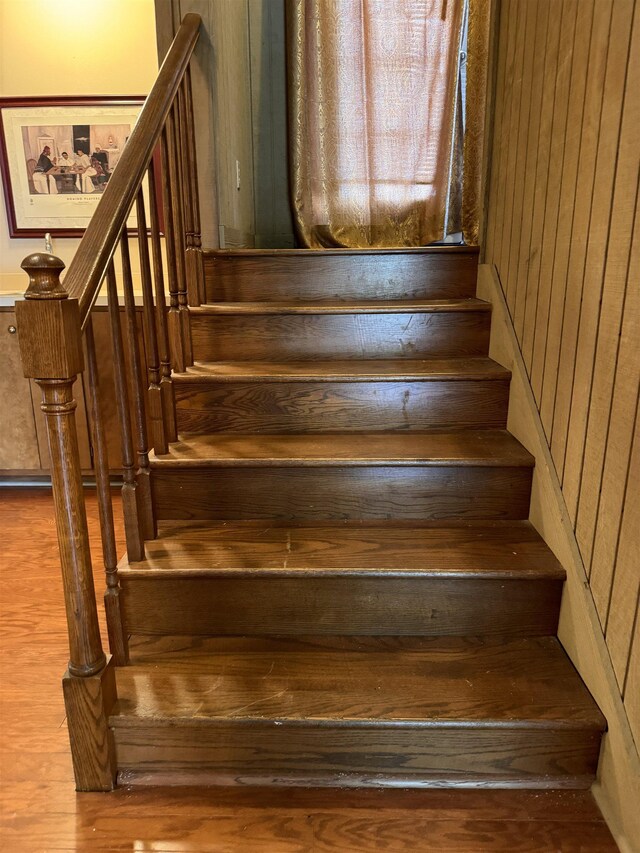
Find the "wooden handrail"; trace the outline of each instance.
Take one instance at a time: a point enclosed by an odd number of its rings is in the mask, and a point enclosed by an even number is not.
[[[98,364],[91,324],[91,309],[106,278],[118,416],[122,441],[123,501],[128,558],[133,562],[144,559],[146,540],[157,536],[147,437],[147,403],[151,406],[154,449],[166,452],[167,443],[176,439],[175,398],[171,376],[173,366],[183,369],[192,363],[188,294],[185,270],[188,266],[196,285],[191,291],[192,305],[200,304],[202,264],[195,171],[187,182],[177,159],[192,156],[194,131],[187,72],[202,19],[190,13],[183,21],[64,279],[59,281],[65,263],[50,254],[31,254],[21,265],[30,277],[24,300],[15,303],[24,373],[41,387],[51,459],[51,473],[68,627],[70,658],[63,684],[77,790],[111,790],[116,780],[115,750],[107,718],[118,696],[113,664],[125,665],[128,659],[126,626],[120,598],[105,437],[98,385]],[[90,406],[107,587],[105,602],[112,658],[103,651],[94,587],[75,413],[74,383],[84,369],[83,328],[88,358],[88,397]],[[135,203],[137,209],[146,341],[141,341],[131,273],[127,219]],[[171,305],[167,313],[164,289],[164,276],[155,191],[162,184]],[[148,176],[150,188],[150,220],[154,267],[152,275],[142,186]],[[123,333],[114,253],[119,246],[124,298],[125,338]],[[158,181],[152,164],[155,148],[161,148],[165,174]],[[134,382],[128,382],[127,370],[131,368]],[[171,349],[178,354],[172,363]]]
[[[78,299],[81,325],[85,326],[91,309],[96,299],[109,264],[161,134],[166,119],[182,80],[198,38],[201,19],[199,15],[191,13],[185,16],[160,70],[155,83],[145,103],[113,174],[106,186],[103,195],[87,228],[64,280],[64,286],[69,297]]]

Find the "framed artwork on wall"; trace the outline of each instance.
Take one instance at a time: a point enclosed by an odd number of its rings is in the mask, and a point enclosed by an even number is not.
[[[111,96],[83,96],[79,97],[0,98],[0,164],[10,237],[40,237],[48,232],[55,236],[81,236],[87,226],[112,176],[133,129],[144,100],[142,96],[119,97]],[[135,231],[136,219],[133,211],[128,221],[128,227]],[[148,193],[146,182],[144,187],[148,206]],[[161,206],[156,198],[161,220]]]

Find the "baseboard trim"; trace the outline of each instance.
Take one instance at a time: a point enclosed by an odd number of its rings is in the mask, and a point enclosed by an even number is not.
[[[625,853],[637,853],[640,849],[640,760],[616,681],[615,675],[559,482],[496,269],[493,265],[479,265],[477,296],[491,302],[493,310],[489,356],[512,371],[512,377],[507,428],[535,457],[530,520],[562,563],[567,575],[562,601],[558,637],[608,721],[608,730],[603,739],[597,778],[592,791],[619,847]]]

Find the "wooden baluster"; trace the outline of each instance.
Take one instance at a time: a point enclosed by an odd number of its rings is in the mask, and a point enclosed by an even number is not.
[[[145,350],[147,358],[149,417],[151,429],[152,443],[156,453],[165,454],[168,449],[168,442],[165,431],[160,380],[160,369],[156,323],[156,318],[154,302],[146,221],[145,203],[142,189],[139,189],[136,201],[136,207],[142,286],[145,335]]]
[[[107,291],[113,352],[116,399],[120,424],[123,477],[122,497],[128,558],[132,562],[144,560],[144,538],[141,520],[140,503],[135,474],[133,443],[125,362],[115,269],[111,259],[107,272]]]
[[[142,535],[144,539],[154,539],[157,533],[151,486],[151,474],[149,464],[145,399],[146,384],[139,345],[139,331],[137,323],[128,238],[125,226],[120,238],[120,245],[123,275],[123,286],[127,341],[132,371],[131,390],[133,394],[136,443],[138,467],[136,473],[136,478]]]
[[[185,363],[188,367],[193,363],[185,261],[184,196],[183,198],[182,159],[185,153],[178,148],[178,110],[175,102],[167,120],[168,140],[170,144],[170,152],[169,163],[171,187],[171,197],[173,208],[174,236],[176,251],[176,259],[180,324]]]
[[[51,461],[53,496],[61,563],[70,652],[68,670],[62,680],[77,790],[110,790],[114,787],[116,767],[113,741],[107,719],[117,698],[114,670],[111,659],[107,660],[101,643],[94,587],[75,418],[76,407],[72,387],[83,367],[82,338],[78,301],[70,298],[58,279],[65,266],[60,259],[48,254],[34,254],[25,259],[21,267],[29,274],[30,282],[23,301],[16,304],[20,346],[25,377],[34,379],[41,388]]]
[[[124,626],[121,607],[119,578],[117,572],[117,556],[110,482],[107,444],[99,399],[99,382],[93,328],[90,314],[85,328],[87,357],[87,394],[88,398],[99,514],[100,522],[103,556],[106,578],[106,591],[104,597],[109,645],[115,664],[120,666],[128,664],[128,641]]]
[[[169,352],[169,340],[167,324],[167,315],[160,233],[156,203],[157,197],[157,181],[153,158],[148,169],[150,196],[150,219],[154,277],[154,283],[161,378],[160,384],[165,432],[168,441],[176,441],[177,435],[175,397],[171,375],[171,364]]]
[[[167,319],[171,360],[175,369],[180,372],[184,372],[186,368],[185,350],[183,343],[182,327],[180,314],[178,274],[178,261],[176,253],[176,246],[174,214],[174,205],[172,201],[172,188],[171,171],[169,163],[172,156],[171,147],[167,125],[162,130],[161,148],[162,167],[161,171],[163,203],[165,224],[165,243],[167,258],[168,283],[170,298],[168,315]]]
[[[186,109],[185,79],[184,77],[176,96],[176,136],[178,143],[178,162],[180,181],[183,192],[183,218],[185,233],[185,269],[188,303],[191,307],[200,305],[200,294],[194,238],[192,170],[193,166]]]
[[[189,151],[189,176],[191,184],[192,221],[193,239],[194,273],[198,283],[199,303],[206,302],[206,292],[204,274],[204,264],[202,250],[197,161],[197,156],[193,104],[191,70],[188,65],[183,82],[187,132]]]

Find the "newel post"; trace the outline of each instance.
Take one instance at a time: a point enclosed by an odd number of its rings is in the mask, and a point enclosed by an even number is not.
[[[93,580],[75,417],[76,404],[71,387],[83,368],[82,333],[77,299],[70,299],[59,279],[65,264],[52,254],[36,253],[26,258],[21,266],[29,274],[29,285],[24,300],[15,304],[24,375],[35,380],[42,390],[42,410],[45,415],[50,453],[54,506],[62,572],[70,652],[69,668],[62,680],[77,790],[111,790],[115,783],[115,760],[113,744],[108,725],[108,716],[117,696],[114,671],[102,648]]]

